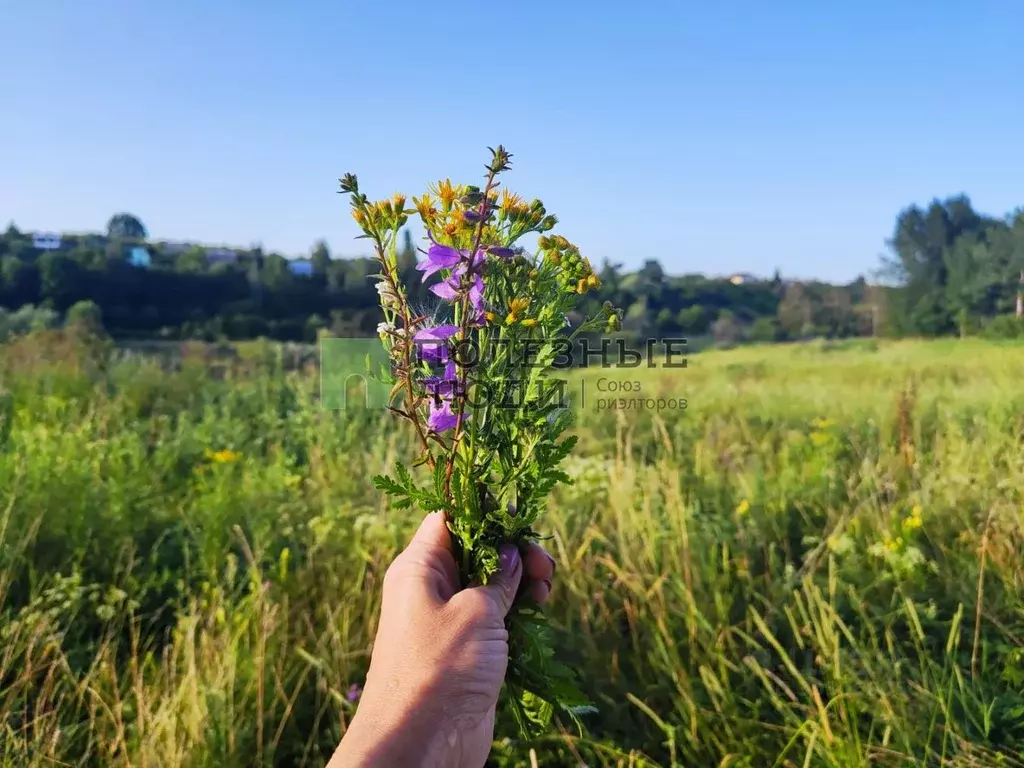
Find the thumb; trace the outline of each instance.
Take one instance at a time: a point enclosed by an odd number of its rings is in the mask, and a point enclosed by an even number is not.
[[[494,575],[488,584],[481,588],[500,611],[501,616],[506,616],[511,608],[517,593],[521,581],[523,570],[522,559],[516,545],[511,543],[504,543],[499,550],[500,571]]]

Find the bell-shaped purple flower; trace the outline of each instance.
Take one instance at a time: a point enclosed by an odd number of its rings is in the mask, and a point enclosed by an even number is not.
[[[445,301],[455,301],[458,291],[458,278],[452,276],[433,286],[431,286],[430,291]]]
[[[455,427],[458,420],[457,414],[452,411],[452,403],[453,397],[462,395],[461,383],[458,379],[455,361],[451,360],[447,364],[442,376],[432,376],[423,380],[427,392],[432,398],[427,423],[431,430],[438,433],[446,431]]]
[[[417,264],[416,269],[422,272],[424,280],[442,269],[451,268],[457,265],[462,258],[462,254],[454,248],[434,242],[428,251],[427,258]]]
[[[447,341],[460,330],[457,326],[448,324],[424,329],[417,332],[413,338],[419,353],[419,359],[431,363],[447,362],[449,358]]]
[[[442,376],[431,376],[423,379],[423,384],[427,393],[433,397],[436,402],[443,398],[451,398],[454,393],[461,393],[460,381],[458,381],[455,362],[454,360],[448,360],[446,367]]]
[[[466,268],[460,265],[450,277],[431,287],[430,291],[444,300],[453,301],[457,298]],[[483,306],[484,282],[480,274],[475,274],[469,287],[469,299],[474,310],[480,312]]]
[[[441,341],[449,339],[456,334],[459,330],[458,326],[449,324],[422,329],[416,333],[413,337],[415,341]]]
[[[431,405],[430,411],[427,422],[431,430],[438,433],[442,433],[455,427],[458,422],[458,416],[451,410],[451,401],[446,399],[440,402],[440,404],[435,403]]]

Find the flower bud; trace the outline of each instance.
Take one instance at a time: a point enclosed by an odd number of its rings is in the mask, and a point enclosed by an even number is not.
[[[340,185],[340,192],[344,194],[354,193],[358,193],[358,183],[356,175],[347,172],[339,181]]]

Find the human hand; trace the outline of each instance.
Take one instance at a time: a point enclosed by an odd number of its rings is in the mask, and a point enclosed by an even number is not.
[[[508,663],[508,636],[504,620],[518,592],[524,573],[528,582],[523,591],[540,604],[549,598],[555,562],[539,545],[531,544],[521,554],[513,544],[503,545],[500,551],[501,570],[488,585],[461,589],[450,534],[440,513],[427,514],[409,546],[395,559],[384,577],[381,614],[368,674],[357,712],[327,768],[350,768],[372,766],[480,768],[485,763],[492,744],[497,700]]]

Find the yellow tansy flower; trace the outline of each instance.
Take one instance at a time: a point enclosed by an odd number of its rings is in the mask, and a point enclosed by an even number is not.
[[[208,449],[205,453],[206,457],[216,463],[224,464],[225,463],[232,463],[238,461],[243,454],[225,449],[213,452]]]
[[[903,529],[910,531],[921,528],[923,524],[922,514],[922,510],[920,506],[915,505],[910,515],[903,520]]]

